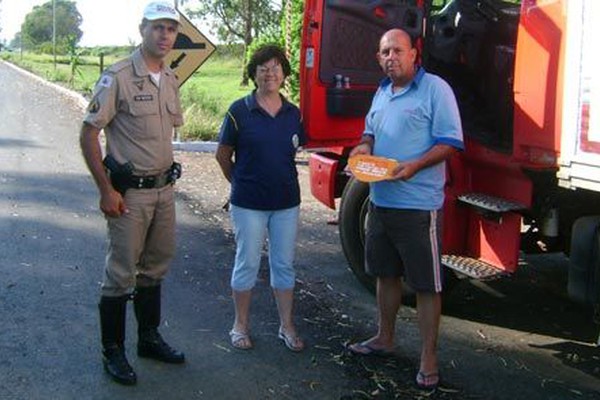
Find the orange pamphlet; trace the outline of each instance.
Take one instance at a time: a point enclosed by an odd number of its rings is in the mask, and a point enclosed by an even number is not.
[[[352,173],[359,181],[366,182],[374,182],[389,179],[392,175],[393,170],[397,167],[398,163],[396,160],[369,155],[357,155],[348,159],[348,165]]]

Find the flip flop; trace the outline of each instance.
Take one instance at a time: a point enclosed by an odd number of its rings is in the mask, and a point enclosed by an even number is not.
[[[366,341],[356,343],[347,345],[346,347],[352,354],[356,355],[369,356],[388,357],[393,355],[393,351],[385,349],[379,349],[375,348],[367,341]]]
[[[416,382],[418,389],[425,390],[429,391],[437,389],[440,381],[439,372],[434,372],[426,374],[421,371],[419,371],[416,377]]]
[[[280,329],[278,333],[278,338],[282,340],[288,349],[294,352],[301,352],[304,348],[304,344],[300,338],[300,337],[296,335],[292,336],[285,333]]]
[[[248,350],[254,348],[250,338],[249,334],[247,333],[238,332],[232,329],[229,333],[232,347],[242,350]]]

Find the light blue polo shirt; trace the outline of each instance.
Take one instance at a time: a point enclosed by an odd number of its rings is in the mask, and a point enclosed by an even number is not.
[[[419,68],[413,80],[401,91],[393,94],[391,81],[388,77],[382,81],[374,97],[369,113],[367,114],[364,134],[374,137],[373,155],[403,161],[408,161],[420,158],[436,144],[446,144],[461,150],[464,148],[460,115],[454,94],[450,86],[440,77],[425,72],[424,68]],[[442,207],[444,199],[444,187],[446,175],[445,161],[419,171],[408,181],[387,181],[370,183],[370,199],[376,206],[392,208],[427,210],[436,210]]]
[[[300,193],[295,158],[298,147],[304,145],[306,141],[299,109],[282,97],[282,106],[276,116],[270,116],[257,103],[254,92],[234,102],[230,107],[224,119],[219,136],[219,143],[234,147],[235,160],[232,171],[231,202],[235,206],[256,210],[277,210],[291,208],[300,204]]]

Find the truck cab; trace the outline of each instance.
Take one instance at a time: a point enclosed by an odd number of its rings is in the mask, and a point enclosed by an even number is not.
[[[590,45],[595,31],[592,19],[600,14],[600,5],[592,0],[569,1],[431,0],[308,0],[305,4],[301,61],[301,108],[312,154],[309,162],[312,194],[330,208],[339,208],[339,225],[342,247],[354,273],[365,285],[372,285],[372,279],[364,273],[364,223],[367,217],[368,186],[345,174],[348,153],[360,139],[372,97],[383,75],[376,61],[379,37],[390,28],[402,28],[414,38],[419,54],[419,62],[427,71],[443,77],[452,87],[459,106],[465,141],[465,150],[448,161],[444,209],[443,263],[455,274],[476,279],[492,279],[512,274],[518,269],[520,252],[562,251],[573,256],[569,272],[569,295],[576,300],[598,305],[600,294],[599,230],[600,226],[600,132],[594,106],[598,101],[598,79]]]

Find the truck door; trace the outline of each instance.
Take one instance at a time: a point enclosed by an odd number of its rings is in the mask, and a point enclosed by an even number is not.
[[[379,39],[384,32],[398,26],[414,37],[420,37],[423,30],[424,0],[308,0],[305,5],[302,40],[301,69],[301,85],[300,102],[305,126],[309,139],[308,147],[351,146],[356,143],[364,128],[364,118],[369,108],[378,83],[384,77],[376,60]]]

